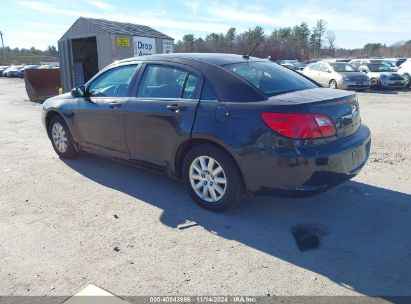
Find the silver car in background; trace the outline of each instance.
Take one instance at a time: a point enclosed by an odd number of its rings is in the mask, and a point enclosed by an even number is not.
[[[359,71],[356,68],[349,64],[344,62],[329,62],[322,61],[308,65],[303,71],[303,74],[314,80],[324,86],[334,89],[367,90],[370,86],[370,78]]]
[[[390,60],[392,59],[380,58],[371,58],[367,59],[354,59],[349,62],[349,64],[350,64],[356,68],[359,69],[360,66],[370,64],[384,64],[394,69],[396,68],[396,61]]]
[[[12,65],[7,69],[3,71],[3,77],[18,77],[18,73],[19,69],[20,69],[25,65]]]
[[[408,58],[406,61],[401,64],[398,70],[398,73],[405,79],[407,88],[408,87],[411,87],[411,58]]]
[[[376,88],[403,88],[407,85],[407,81],[398,73],[394,69],[390,67],[385,64],[365,64],[361,66],[360,65],[359,70],[365,74],[370,78],[371,82],[371,87]]]

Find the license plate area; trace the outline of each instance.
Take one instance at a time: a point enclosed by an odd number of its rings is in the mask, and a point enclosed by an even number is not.
[[[365,148],[363,147],[359,147],[361,148],[358,148],[352,152],[352,161],[354,166],[355,166],[359,165],[365,161],[366,155]]]

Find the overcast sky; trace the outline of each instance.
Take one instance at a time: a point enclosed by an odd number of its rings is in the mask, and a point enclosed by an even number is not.
[[[236,27],[239,32],[258,25],[262,26],[267,34],[278,27],[293,26],[304,21],[312,27],[319,18],[325,19],[329,29],[335,31],[337,47],[350,48],[362,47],[366,42],[381,42],[389,45],[402,40],[411,40],[411,0],[384,1],[380,0],[310,0],[306,1],[280,0],[256,0],[223,1],[203,0],[143,0],[119,0],[115,1],[93,0],[67,0],[51,1],[1,0],[0,29],[4,34],[5,45],[12,47],[27,48],[34,46],[43,50],[49,45],[57,45],[57,41],[79,16],[102,18],[117,21],[148,25],[178,40],[185,34],[192,33],[197,37],[213,32],[224,33],[231,27]]]

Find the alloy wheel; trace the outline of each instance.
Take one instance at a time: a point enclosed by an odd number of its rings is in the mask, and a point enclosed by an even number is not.
[[[68,138],[63,126],[58,122],[55,122],[52,128],[52,136],[53,142],[56,148],[57,148],[59,152],[64,153],[67,151],[68,145]]]
[[[373,87],[377,87],[378,85],[378,80],[376,78],[372,78],[371,81],[371,86]]]
[[[226,175],[222,167],[216,160],[211,157],[207,156],[199,156],[193,160],[190,166],[189,174],[189,178],[191,186],[195,193],[202,199],[210,203],[214,203],[220,200],[224,195],[226,191],[227,186],[227,182]]]

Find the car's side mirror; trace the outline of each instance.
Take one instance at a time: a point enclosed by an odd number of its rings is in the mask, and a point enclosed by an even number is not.
[[[82,87],[77,87],[72,89],[71,94],[74,98],[77,98],[86,97],[86,91],[84,86],[80,86]]]
[[[331,73],[333,72],[329,69],[327,69],[326,72]]]

